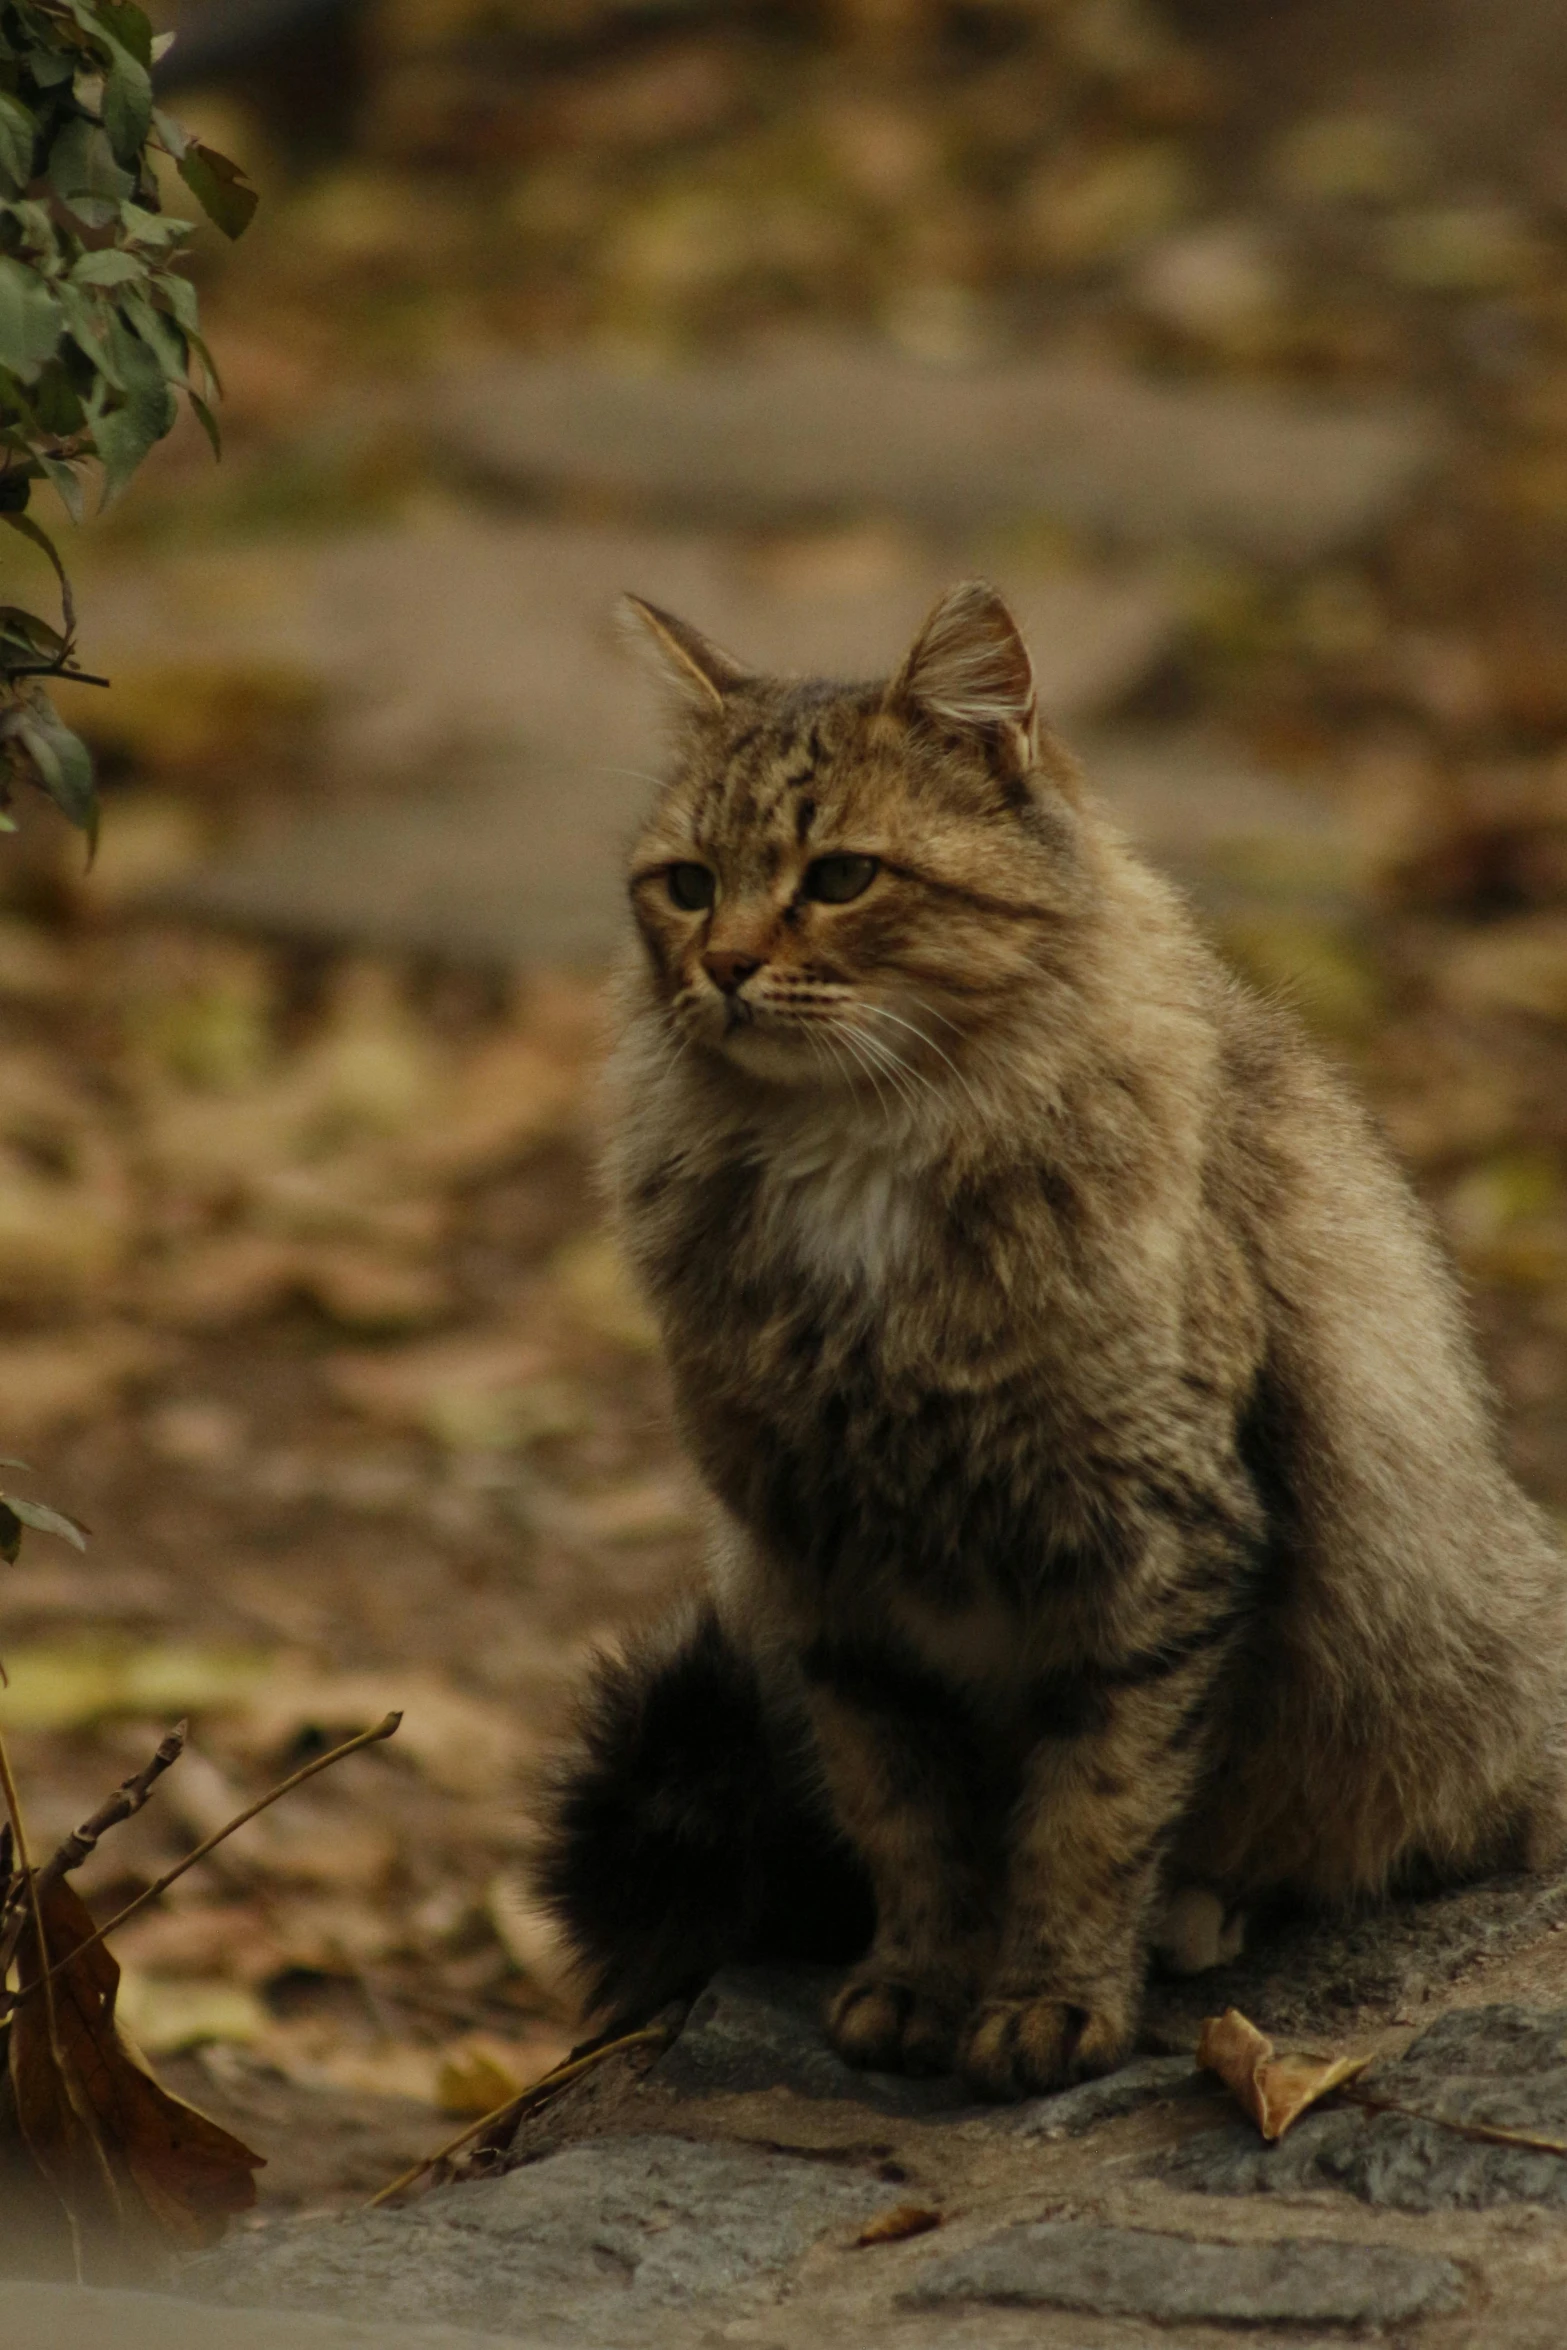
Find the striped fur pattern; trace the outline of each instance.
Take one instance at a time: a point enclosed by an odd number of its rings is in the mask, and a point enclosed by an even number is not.
[[[923,2070],[959,2062],[982,2094],[1021,2095],[1114,2067],[1133,2045],[1142,1979],[1162,1915],[1211,1920],[1209,1958],[1237,1910],[1276,1891],[1333,1904],[1553,1853],[1562,1838],[1567,1578],[1544,1524],[1504,1471],[1456,1294],[1418,1208],[1360,1111],[1286,1016],[1224,971],[1173,891],[1130,852],[1036,716],[1028,657],[1001,600],[974,584],[944,600],[891,684],[855,686],[754,676],[673,617],[637,607],[676,690],[675,755],[631,864],[637,948],[622,977],[612,1181],[622,1232],[662,1327],[684,1434],[713,1499],[712,1608],[766,1711],[805,1722],[823,1797],[875,1888],[875,1938],[832,2005],[829,2033],[851,2062]]]

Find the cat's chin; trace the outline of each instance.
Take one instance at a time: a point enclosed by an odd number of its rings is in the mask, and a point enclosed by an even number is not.
[[[833,1072],[804,1039],[749,1023],[708,1039],[709,1049],[725,1062],[749,1076],[782,1086],[822,1089],[832,1086]]]
[[[741,1069],[748,1076],[761,1076],[769,1086],[821,1086],[828,1079],[819,1057],[798,1039],[754,1027],[742,1027],[712,1039],[712,1050],[733,1069]]]

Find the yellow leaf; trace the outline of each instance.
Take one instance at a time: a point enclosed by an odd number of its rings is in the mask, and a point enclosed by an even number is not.
[[[1272,2042],[1234,2008],[1204,2021],[1196,2054],[1199,2066],[1218,2075],[1267,2141],[1279,2140],[1303,2112],[1333,2090],[1358,2076],[1372,2062],[1371,2055],[1323,2057],[1306,2054],[1277,2057]]]

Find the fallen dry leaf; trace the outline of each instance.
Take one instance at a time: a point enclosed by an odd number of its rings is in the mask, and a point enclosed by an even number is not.
[[[288,1808],[267,1812],[249,1824],[233,1858],[244,1872],[261,1871],[271,1879],[328,1886],[337,1891],[371,1892],[383,1884],[395,1863],[398,1849],[394,1830],[383,1822],[353,1816],[332,1798],[297,1798]],[[170,1789],[166,1804],[197,1838],[214,1834],[243,1808],[243,1797],[209,1755],[195,1749],[185,1755],[185,1767]]]
[[[564,1244],[552,1257],[549,1268],[560,1297],[573,1321],[589,1335],[636,1353],[653,1353],[658,1345],[658,1328],[636,1287],[632,1275],[611,1237],[595,1232]]]
[[[79,1646],[17,1648],[8,1654],[5,1717],[8,1728],[32,1730],[69,1729],[123,1714],[150,1716],[190,1714],[241,1707],[272,1671],[272,1656],[260,1652],[176,1643],[129,1647],[84,1643]]]
[[[381,1424],[427,1436],[456,1450],[498,1449],[544,1436],[574,1433],[588,1417],[585,1400],[555,1375],[551,1353],[529,1334],[501,1332],[438,1340],[395,1350],[343,1350],[326,1359],[327,1377],[335,1393],[362,1415]]]
[[[581,1066],[547,1051],[530,1037],[511,1031],[480,1046],[453,1075],[442,1116],[412,1130],[400,1144],[405,1159],[436,1179],[466,1178],[500,1164],[538,1142],[571,1129],[578,1116],[583,1090]]]
[[[268,1909],[258,1901],[219,1901],[189,1907],[173,1906],[146,1910],[115,1934],[115,1948],[122,1965],[122,2011],[125,1998],[125,1982],[135,1973],[160,1979],[219,1977],[248,1986],[261,1985],[295,1962],[291,1947],[272,1929]],[[146,2034],[137,2029],[138,2041],[147,2046]]]
[[[395,1703],[405,1716],[399,1744],[434,1784],[458,1795],[485,1794],[504,1784],[526,1752],[525,1730],[512,1708],[456,1689],[436,1673],[418,1669],[389,1673],[290,1675],[278,1669],[247,1691],[236,1734],[255,1749],[287,1748],[307,1730],[329,1735]]]
[[[943,2215],[935,2209],[911,2203],[898,2205],[876,2216],[854,2238],[855,2248],[866,2248],[912,2238],[934,2230],[942,2224]]]
[[[163,1350],[152,1334],[118,1323],[92,1324],[55,1335],[8,1334],[0,1360],[0,1419],[8,1444],[32,1444],[63,1425],[85,1420],[111,1409],[124,1387],[156,1370]]]
[[[219,1978],[159,1977],[125,1965],[122,1969],[116,2015],[139,2049],[156,2058],[216,2042],[250,2045],[264,2038],[271,2019],[255,1992],[238,1983]]]
[[[1307,2054],[1277,2057],[1272,2042],[1234,2008],[1204,2021],[1196,2054],[1199,2066],[1218,2075],[1267,2141],[1277,2141],[1307,2109],[1333,2090],[1358,2077],[1372,2061],[1371,2055],[1324,2057]]]
[[[119,2031],[114,2014],[121,1970],[103,1942],[94,1940],[93,1920],[72,1886],[59,1880],[39,1886],[53,1987],[59,2061],[51,2041],[50,2001],[40,1992],[21,1998],[8,2029],[9,2078],[20,2132],[35,2161],[78,2223],[122,2234],[137,2217],[146,2217],[163,2235],[193,2247],[217,2240],[229,2217],[254,2205],[254,2172],[264,2160],[207,2117],[170,2094],[144,2069]],[[38,1985],[42,1971],[35,1929],[29,1920],[17,1949],[18,1984],[24,1994]]]
[[[457,2116],[481,2116],[493,2111],[570,2054],[571,2036],[544,2027],[521,2042],[502,2040],[491,2034],[474,2033],[445,2049],[436,2074],[436,2095],[442,2109]]]

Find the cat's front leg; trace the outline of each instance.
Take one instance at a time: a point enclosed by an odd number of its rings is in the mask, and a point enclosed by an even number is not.
[[[1061,1723],[1033,1747],[1016,1816],[999,1953],[965,2043],[962,2069],[980,2094],[1005,2099],[1044,2092],[1115,2069],[1133,2048],[1147,1962],[1149,1933],[1159,1908],[1165,1858],[1192,1794],[1222,1640],[1199,1637],[1195,1649],[1182,1642],[1123,1664],[1061,1676],[1044,1709]]]
[[[995,1947],[995,1905],[1001,1867],[996,1790],[979,1731],[960,1695],[924,1669],[881,1648],[822,1641],[805,1658],[811,1719],[833,1809],[871,1874],[879,1916],[874,1943],[834,1997],[827,2018],[829,2036],[844,2061],[863,2067],[929,2074],[951,2070]]]

